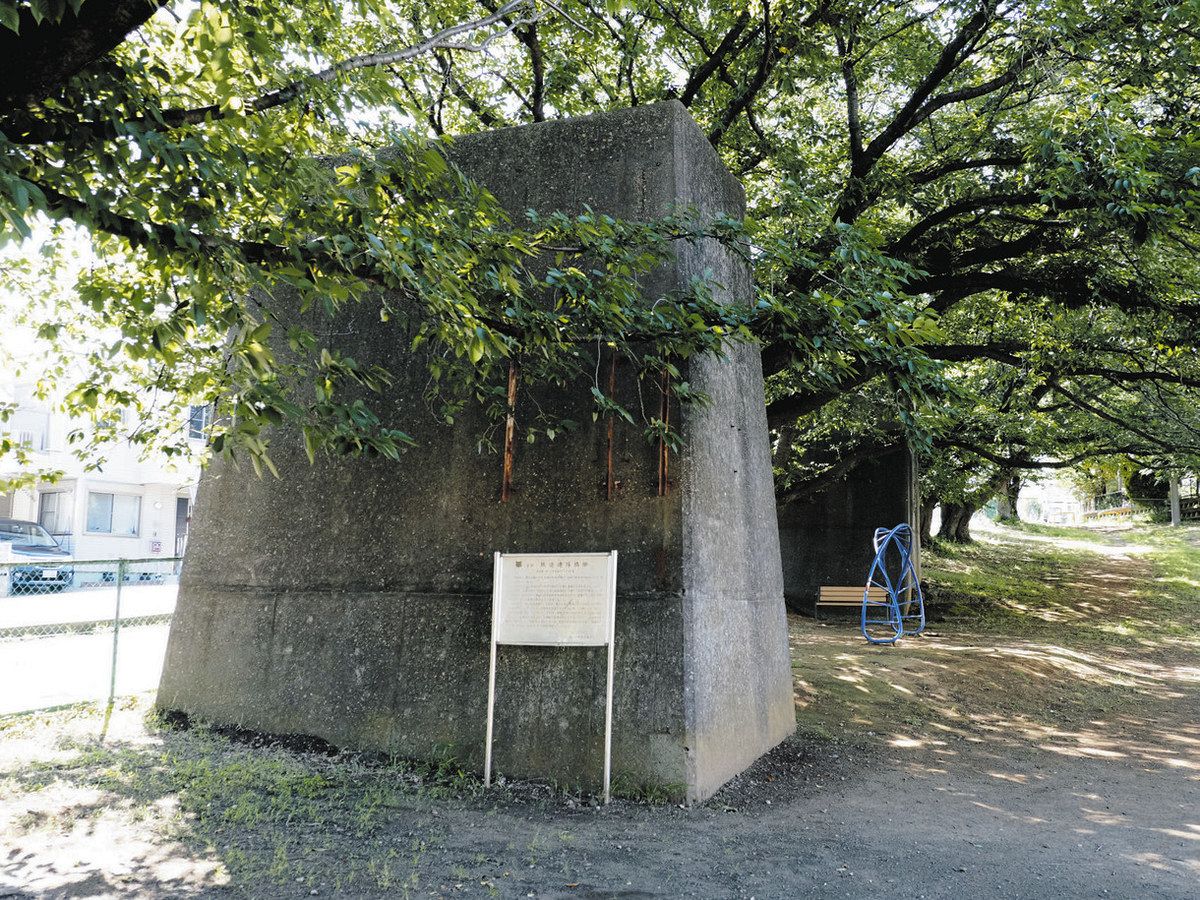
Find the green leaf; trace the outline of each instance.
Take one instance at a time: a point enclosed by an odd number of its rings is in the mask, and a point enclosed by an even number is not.
[[[9,0],[0,0],[0,24],[12,31],[19,34],[20,18],[16,5]]]

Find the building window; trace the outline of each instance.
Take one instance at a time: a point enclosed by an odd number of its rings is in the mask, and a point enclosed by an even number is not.
[[[38,451],[44,451],[46,448],[46,436],[44,430],[21,430],[18,434],[18,443],[23,447],[29,450]]]
[[[138,535],[141,497],[132,495],[88,492],[86,531],[96,533],[104,533],[125,536],[134,536]]]
[[[207,405],[190,406],[188,425],[188,437],[192,439],[206,439],[211,420],[211,406]]]
[[[57,491],[40,493],[39,500],[38,523],[50,533],[58,535],[71,533],[71,508],[72,494],[68,492]]]

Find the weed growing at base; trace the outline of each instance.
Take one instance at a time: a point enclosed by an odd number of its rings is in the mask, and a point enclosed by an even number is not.
[[[448,798],[469,799],[483,794],[482,781],[462,765],[448,747],[426,762],[359,754],[300,752],[266,741],[245,742],[200,724],[181,729],[151,711],[145,714],[145,731],[155,740],[135,746],[74,738],[60,741],[55,760],[32,762],[6,779],[5,789],[15,794],[36,792],[55,784],[99,792],[112,804],[126,807],[132,814],[172,797],[178,814],[168,829],[172,838],[215,851],[235,884],[250,885],[267,881],[311,889],[415,891],[419,886],[419,865],[429,840],[398,840],[388,828],[393,811],[436,817],[435,803]],[[337,854],[320,839],[327,834],[350,839],[356,850],[346,855],[344,839]],[[20,718],[4,723],[6,730],[21,728]]]

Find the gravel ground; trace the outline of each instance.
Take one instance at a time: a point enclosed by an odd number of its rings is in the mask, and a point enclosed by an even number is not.
[[[337,797],[315,817],[300,809],[290,823],[245,812],[246,801],[225,799],[215,827],[197,827],[195,812],[181,813],[178,791],[129,781],[122,760],[109,760],[97,779],[94,758],[81,767],[57,767],[39,790],[23,777],[21,812],[0,824],[7,848],[0,870],[7,897],[300,897],[304,896],[699,897],[1043,897],[1195,897],[1200,878],[1200,785],[1196,782],[1199,743],[1193,730],[1179,745],[1190,752],[1155,765],[1131,758],[988,750],[949,740],[936,758],[914,748],[888,753],[826,741],[816,748],[800,737],[788,741],[708,803],[690,810],[620,800],[602,809],[525,785],[493,798],[470,789],[440,791],[416,782],[389,791],[379,816],[364,825],[362,802]],[[343,759],[232,744],[212,756],[186,751],[188,758],[236,768],[245,753],[281,757],[308,774],[350,765]],[[176,752],[193,736],[169,732],[130,751],[142,739],[131,733],[116,739],[142,766],[151,765],[162,745]],[[379,777],[401,781],[393,769],[360,771],[355,780],[368,795]]]
[[[1200,893],[1200,668],[1190,639],[1077,640],[1058,626],[1017,636],[936,625],[934,633],[893,648],[868,648],[847,627],[793,620],[799,732],[705,804],[689,809],[631,798],[604,807],[533,785],[509,785],[488,793],[450,761],[426,767],[251,742],[203,728],[177,729],[148,716],[149,696],[128,700],[108,721],[102,743],[103,710],[87,706],[0,721],[0,897],[387,897],[466,896],[597,898],[622,897],[1197,897]],[[1154,578],[1144,558],[1116,553],[1063,572],[1084,600],[1137,589]]]

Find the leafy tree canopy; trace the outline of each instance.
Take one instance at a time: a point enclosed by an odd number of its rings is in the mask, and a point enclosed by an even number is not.
[[[294,291],[300,304],[376,303],[382,317],[411,316],[438,351],[447,415],[473,391],[486,401],[511,359],[537,360],[525,377],[563,380],[589,364],[580,342],[607,341],[649,369],[750,336],[762,341],[782,485],[799,490],[813,464],[810,448],[849,422],[845,453],[903,429],[948,464],[1012,468],[1117,452],[1173,462],[1194,447],[1197,217],[1200,189],[1196,0],[885,2],[564,2],[306,3],[277,10],[216,2],[156,11],[143,0],[90,0],[76,5],[0,0],[0,208],[18,237],[44,214],[87,230],[98,262],[82,271],[78,297],[41,323],[44,341],[87,346],[88,371],[69,398],[78,409],[135,403],[147,385],[178,402],[219,401],[229,424],[219,446],[265,459],[262,426],[285,418],[302,424],[314,451],[397,453],[406,437],[381,426],[346,384],[380,388],[388,376],[318,352],[319,365],[292,372],[271,352],[260,292]],[[624,223],[593,216],[510,223],[424,139],[673,98],[687,105],[749,192],[749,223]],[[662,262],[675,242],[711,234],[754,243],[757,296],[732,308],[713,303],[702,286],[648,309],[629,277]],[[282,387],[299,377],[313,381],[313,401],[299,406]],[[535,275],[531,259],[556,253],[550,275]],[[288,340],[316,354],[316,337],[296,332]],[[564,301],[551,311],[535,300],[549,289]]]

